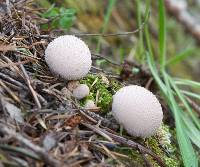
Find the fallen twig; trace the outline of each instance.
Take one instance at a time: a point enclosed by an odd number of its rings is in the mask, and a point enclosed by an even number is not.
[[[0,131],[4,134],[8,135],[19,142],[20,143],[24,145],[32,150],[42,159],[50,166],[55,167],[61,166],[60,162],[52,157],[42,148],[32,143],[32,142],[25,138],[21,135],[18,133],[17,133],[13,130],[6,127],[5,125],[1,124],[0,125]]]
[[[20,98],[19,100],[18,96],[17,96],[9,89],[10,88],[6,86],[2,81],[1,79],[0,82],[1,87],[5,89],[8,93],[8,95],[9,93],[11,97],[18,103],[20,103]]]
[[[41,105],[36,93],[32,87],[31,84],[31,82],[27,73],[23,65],[21,63],[20,66],[26,80],[26,82],[33,96],[38,108],[41,109]]]
[[[146,148],[140,144],[133,141],[125,138],[121,136],[114,134],[111,133],[101,128],[85,123],[82,122],[83,125],[91,129],[97,133],[101,135],[102,133],[106,134],[110,137],[115,141],[123,145],[125,145],[129,147],[131,147],[135,149],[141,150],[144,153],[148,154],[154,158],[152,159],[154,159],[158,162],[161,167],[165,167],[165,165],[162,161],[160,157],[159,157],[150,150]]]
[[[28,89],[25,85],[20,82],[5,74],[0,72],[0,78],[9,82],[17,86],[26,90],[28,90]]]
[[[104,59],[111,64],[118,66],[123,66],[121,64],[114,61],[110,59],[109,59],[106,57],[100,54],[94,53],[92,53],[93,57],[95,57],[99,58]]]
[[[38,155],[29,150],[23,148],[17,147],[12,146],[4,144],[0,144],[0,149],[14,153],[19,153],[17,154],[26,155],[24,156],[29,157],[35,160],[41,160],[40,157],[36,156]]]

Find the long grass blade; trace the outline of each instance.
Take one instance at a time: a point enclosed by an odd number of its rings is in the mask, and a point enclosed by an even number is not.
[[[183,90],[181,90],[181,94],[182,93],[186,95],[197,99],[200,100],[200,95],[196,94],[197,93],[190,92]]]
[[[190,55],[196,51],[196,49],[192,48],[189,49],[187,49],[171,58],[166,62],[166,65],[173,65],[177,64],[177,63],[182,61],[186,58],[190,56],[192,56]]]
[[[153,76],[156,81],[162,92],[166,95],[166,91],[167,93],[166,87],[162,80],[160,79],[159,74],[156,68],[153,56],[147,52],[146,51],[147,61],[147,62]]]
[[[181,154],[184,164],[184,166],[189,167],[197,167],[198,165],[198,159],[193,147],[191,141],[197,146],[199,146],[199,142],[198,138],[199,136],[199,132],[197,137],[194,137],[195,134],[199,127],[198,126],[198,120],[192,111],[186,100],[184,99],[184,95],[182,95],[177,87],[176,86],[176,91],[173,84],[173,87],[170,79],[171,79],[165,71],[166,59],[166,36],[165,13],[164,2],[163,0],[159,0],[159,50],[160,52],[159,59],[161,67],[160,72],[161,70],[161,74],[164,78],[164,83],[162,80],[156,67],[156,64],[153,56],[153,52],[152,50],[150,37],[147,24],[145,27],[145,36],[147,44],[148,50],[150,52],[146,52],[147,62],[151,71],[152,74],[160,89],[164,95],[167,102],[170,108],[174,115],[178,142]],[[179,106],[175,99],[176,94],[177,95],[183,104],[186,109],[189,110],[188,113],[190,121],[190,123],[189,123],[185,121],[187,120],[181,115],[184,113],[183,109]],[[190,124],[191,122],[192,127]],[[174,90],[171,89],[173,88]]]
[[[191,80],[178,78],[174,78],[174,81],[176,85],[184,85],[192,87],[195,87],[200,89],[200,82],[195,81]]]
[[[158,5],[159,9],[159,52],[160,50],[159,55],[160,53],[159,57],[160,61],[161,69],[164,69],[166,61],[166,22],[165,9],[164,0],[159,0],[158,3],[159,1]]]
[[[144,59],[143,54],[144,56],[144,51],[143,36],[143,32],[141,29],[139,32],[139,36],[138,51],[138,60],[142,61],[140,62],[142,63]],[[142,17],[141,6],[141,2],[140,0],[136,0],[137,10],[137,21],[138,27],[141,27],[142,23]]]
[[[184,96],[180,91],[170,76],[167,74],[169,80],[171,85],[172,85],[173,88],[179,98],[185,107],[191,117],[198,128],[199,130],[200,128],[200,122],[199,120],[194,113],[186,100]]]
[[[200,131],[196,128],[194,124],[189,117],[187,113],[183,113],[182,111],[183,115],[182,113],[182,118],[186,126],[186,129],[185,130],[191,141],[200,149]]]
[[[190,167],[192,166],[197,167],[198,165],[198,161],[195,153],[188,135],[191,134],[191,139],[194,134],[194,132],[190,129],[185,132],[184,130],[189,128],[184,124],[182,119],[181,118],[181,114],[182,110],[177,104],[174,97],[173,92],[170,87],[169,85],[169,81],[167,79],[167,83],[163,83],[161,79],[160,79],[156,69],[155,68],[151,59],[150,60],[151,56],[147,53],[147,61],[149,65],[151,71],[153,75],[161,90],[164,94],[170,107],[172,112],[173,112],[175,118],[176,130],[177,134],[177,138],[179,146],[183,161],[186,167]],[[198,141],[195,137],[191,140],[197,145],[199,145]],[[166,81],[166,76],[165,79]]]
[[[108,3],[109,1],[108,7],[106,13],[104,17],[104,21],[101,32],[103,34],[105,32],[109,22],[111,14],[112,14],[113,7],[114,7],[117,0],[109,0]],[[101,45],[101,41],[102,37],[100,36],[98,40],[96,52],[99,53]]]
[[[168,76],[164,71],[163,74],[165,82],[167,89],[167,96],[170,106],[170,107],[174,114],[176,127],[177,138],[180,150],[185,167],[198,167],[198,159],[196,154],[195,153],[190,140],[188,136],[184,130],[185,130],[185,124],[183,124],[183,122],[181,118],[182,109],[178,106],[174,96],[173,93],[172,88],[171,90],[170,83],[171,83]]]

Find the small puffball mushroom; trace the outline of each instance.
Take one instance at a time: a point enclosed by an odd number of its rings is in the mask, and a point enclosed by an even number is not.
[[[79,100],[84,98],[85,97],[89,95],[89,87],[85,84],[81,84],[73,90],[73,96],[78,99],[79,99]]]
[[[91,67],[92,62],[91,58],[91,54],[89,49],[87,45],[80,39],[74,36],[70,35],[65,35],[57,38],[50,42],[45,51],[45,59],[51,71],[65,79],[70,80],[77,80],[87,75]]]
[[[158,100],[155,95],[154,95],[148,90],[143,87],[135,85],[130,85],[132,86],[127,86],[122,88],[118,91],[116,93],[113,97],[112,109],[112,113],[115,118],[126,130],[130,135],[134,136],[143,137],[147,137],[153,135],[160,126],[161,126],[163,115],[162,109],[160,104]]]
[[[96,106],[93,100],[87,100],[84,106],[85,109],[91,109],[96,107]]]

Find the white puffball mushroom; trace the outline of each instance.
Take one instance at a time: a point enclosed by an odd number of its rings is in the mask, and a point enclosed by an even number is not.
[[[45,51],[45,59],[51,71],[65,79],[70,80],[77,80],[82,78],[87,75],[91,67],[92,62],[91,58],[91,54],[89,49],[85,42],[78,38],[72,35],[65,35],[57,38],[50,42]]]
[[[96,106],[93,100],[87,100],[84,106],[85,109],[91,109],[96,108]]]
[[[85,97],[89,95],[89,87],[85,84],[81,84],[73,90],[73,95],[76,99],[80,99],[79,100],[84,98]]]
[[[140,137],[147,137],[153,135],[156,131],[161,125],[163,117],[163,114],[161,105],[155,95],[151,92],[143,87],[135,85],[130,85],[132,86],[127,86],[122,88],[116,92],[116,93],[113,97],[112,109],[112,113],[115,118],[125,129],[130,135]]]

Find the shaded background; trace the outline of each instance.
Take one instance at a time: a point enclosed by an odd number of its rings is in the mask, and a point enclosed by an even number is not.
[[[132,31],[138,28],[138,23],[137,19],[138,15],[138,5],[137,1],[125,0],[121,1],[113,0],[96,1],[92,0],[52,0],[50,1],[44,0],[42,1],[38,1],[41,7],[48,9],[52,7],[52,4],[59,8],[64,7],[68,9],[75,9],[76,12],[72,27],[67,30],[63,29],[64,33],[74,32],[75,33],[98,33],[102,32],[107,33],[114,33]],[[180,22],[176,15],[177,9],[183,10],[195,20],[194,24],[200,27],[200,15],[198,11],[200,11],[200,4],[199,0],[192,0],[188,1],[180,0],[175,0],[171,1],[176,8],[174,13],[170,11],[170,8],[166,5],[168,10],[167,21],[167,58],[174,57],[178,54],[184,52],[185,50],[189,50],[189,52],[181,62],[178,62],[169,66],[170,72],[175,76],[200,81],[200,60],[199,51],[200,37],[199,39],[200,34],[192,35],[190,30],[197,27],[188,27]],[[144,63],[142,55],[139,51],[140,49],[139,33],[121,36],[99,37],[83,36],[84,40],[87,40],[88,44],[93,52],[94,54],[99,52],[121,63],[125,59],[137,59],[140,63]],[[158,12],[157,3],[152,2],[151,12],[149,20],[150,27],[153,43],[154,52],[158,54]],[[140,7],[143,13],[145,12],[145,0]],[[55,31],[59,31],[60,27],[56,27]],[[102,62],[98,62],[102,66],[105,64]],[[48,25],[49,30],[54,28]],[[164,1],[168,5],[168,0]],[[189,18],[189,22],[193,21]]]

